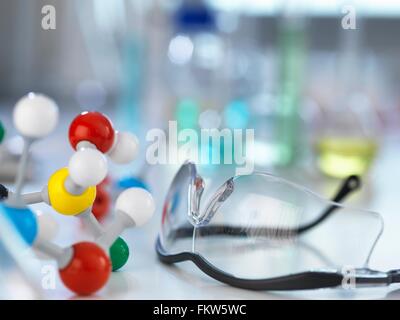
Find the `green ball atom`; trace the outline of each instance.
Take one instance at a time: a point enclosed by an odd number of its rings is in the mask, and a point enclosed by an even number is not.
[[[0,143],[2,142],[5,135],[5,130],[0,120]]]
[[[113,244],[110,249],[110,256],[112,264],[112,271],[116,271],[123,267],[126,263],[129,257],[129,248],[125,241],[120,237],[118,237],[118,238]]]

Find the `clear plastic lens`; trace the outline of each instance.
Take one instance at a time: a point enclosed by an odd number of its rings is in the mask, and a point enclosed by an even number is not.
[[[194,240],[194,250],[217,268],[240,278],[255,279],[267,278],[305,271],[327,269],[356,268],[365,266],[372,249],[382,230],[382,223],[379,214],[343,207],[336,204],[336,209],[327,219],[314,228],[298,233],[306,226],[317,219],[328,208],[334,204],[304,189],[279,178],[263,174],[236,177],[233,181],[233,190],[228,198],[215,210],[208,208],[208,212],[213,215],[207,224],[196,228]]]
[[[364,267],[383,228],[381,217],[377,213],[348,208],[321,198],[306,189],[274,176],[262,173],[235,177],[229,180],[219,189],[206,205],[202,204],[200,213],[193,210],[194,204],[201,193],[196,192],[196,176],[194,165],[183,167],[177,174],[172,185],[164,208],[161,238],[164,249],[170,254],[191,251],[200,255],[216,268],[239,278],[252,279],[263,279],[311,270],[337,270]],[[311,228],[307,228],[332,206],[336,209],[323,221]],[[197,223],[195,229],[190,222],[188,215],[196,215]]]
[[[191,210],[190,205],[192,188],[195,184],[196,172],[195,166],[191,164],[187,164],[182,166],[176,175],[172,183],[166,198],[163,209],[160,239],[165,250],[171,254],[186,251],[191,251],[192,245],[193,226],[189,222],[188,216]],[[184,233],[185,231],[189,232],[190,236]]]

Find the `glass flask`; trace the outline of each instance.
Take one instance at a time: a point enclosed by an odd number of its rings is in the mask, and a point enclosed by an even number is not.
[[[258,168],[283,167],[292,165],[296,160],[301,142],[301,136],[299,110],[303,96],[303,82],[307,43],[306,36],[306,20],[298,7],[285,6],[280,17],[276,58],[277,69],[274,84],[267,84],[271,72],[271,68],[264,77],[265,88],[253,96],[250,103],[250,110],[251,114],[250,127],[255,128],[255,141],[253,159]]]

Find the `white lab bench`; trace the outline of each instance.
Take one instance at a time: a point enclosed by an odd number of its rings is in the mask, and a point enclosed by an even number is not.
[[[400,298],[400,285],[393,285],[388,288],[366,288],[354,290],[336,289],[326,289],[307,291],[281,292],[257,292],[233,288],[218,282],[201,273],[193,263],[186,262],[176,266],[167,266],[160,263],[157,259],[154,245],[161,219],[161,209],[166,191],[174,173],[173,168],[159,166],[151,169],[147,178],[157,204],[157,212],[148,225],[142,228],[126,231],[123,236],[133,250],[130,259],[121,271],[112,274],[110,281],[104,289],[91,298],[102,299],[266,299],[370,299],[393,299]],[[382,270],[400,268],[400,199],[400,138],[393,137],[384,141],[379,154],[371,171],[360,196],[355,201],[357,206],[381,213],[385,222],[384,232],[373,254],[370,267]],[[36,190],[45,184],[47,178],[51,172],[66,164],[72,152],[67,139],[67,129],[73,114],[64,116],[56,133],[37,144],[33,150],[39,169],[34,181],[27,184],[26,190]],[[61,228],[56,242],[66,245],[77,241],[83,238],[78,219],[54,214]],[[325,188],[319,190],[321,185],[314,179],[309,179],[309,172],[315,169],[309,168],[303,172],[297,172],[290,178],[307,186],[318,193],[327,193]],[[50,299],[76,299],[73,294],[58,282],[55,289],[44,290],[44,297]],[[4,108],[0,113],[4,122],[10,120],[10,113]],[[52,212],[46,205],[37,205],[36,208]],[[127,172],[128,168],[117,169],[118,173]],[[10,122],[8,122],[6,127],[10,129]]]

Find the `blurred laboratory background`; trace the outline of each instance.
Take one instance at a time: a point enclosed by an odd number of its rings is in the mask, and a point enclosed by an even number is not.
[[[0,0],[0,115],[6,134],[0,153],[0,181],[12,186],[21,146],[12,122],[12,109],[19,98],[31,91],[43,93],[55,99],[61,110],[59,127],[54,135],[37,144],[32,153],[39,172],[30,169],[30,190],[39,190],[53,171],[66,164],[72,151],[67,138],[68,126],[77,113],[86,110],[96,110],[106,113],[120,130],[132,130],[140,139],[142,148],[138,159],[132,167],[123,169],[125,174],[141,175],[154,195],[160,213],[167,188],[178,167],[157,166],[151,169],[145,162],[146,131],[153,128],[168,129],[168,121],[177,120],[179,130],[188,128],[198,130],[204,128],[255,129],[255,147],[251,155],[257,169],[272,172],[310,188],[329,198],[342,179],[352,174],[362,175],[364,182],[363,191],[353,199],[356,206],[380,212],[388,224],[372,264],[377,268],[398,267],[400,254],[394,255],[393,243],[397,243],[400,207],[398,191],[400,152],[400,2],[388,0],[323,0],[87,0]],[[157,213],[150,232],[141,238],[137,256],[143,257],[135,267],[145,271],[155,262],[153,246],[160,219]],[[230,177],[215,166],[202,166],[208,185]],[[41,25],[48,11],[41,11],[48,5],[55,7],[55,28],[46,29]],[[163,297],[161,290],[155,296],[146,291],[149,297]],[[62,242],[69,243],[70,238],[61,236]],[[216,152],[224,153],[224,144]]]
[[[97,0],[80,1],[44,0],[3,0],[0,4],[0,94],[2,110],[12,106],[18,98],[30,91],[43,92],[57,100],[62,109],[94,109],[111,112],[120,126],[143,132],[150,128],[166,128],[169,120],[177,120],[180,128],[251,128],[255,130],[256,146],[253,157],[259,167],[285,166],[304,161],[308,163],[312,154],[317,154],[316,165],[327,176],[342,177],[352,173],[363,174],[373,162],[382,138],[398,133],[400,120],[400,70],[399,57],[400,4],[393,1],[299,1],[187,0],[183,1]],[[42,29],[42,8],[47,5],[54,5],[56,16],[55,29]]]

